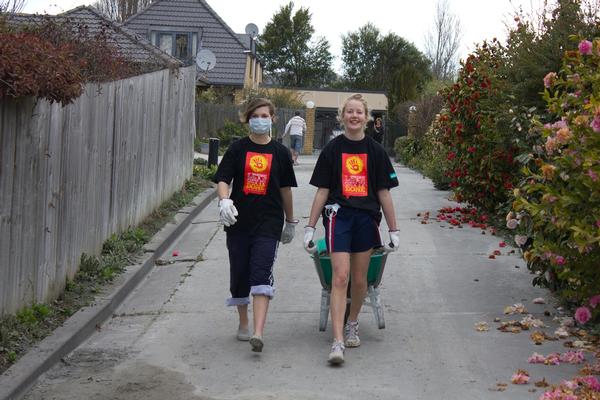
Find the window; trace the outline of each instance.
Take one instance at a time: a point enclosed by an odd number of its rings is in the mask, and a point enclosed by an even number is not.
[[[155,31],[151,33],[152,40],[155,45],[170,55],[182,60],[188,60],[192,58],[197,51],[197,33],[187,32],[163,32]]]
[[[182,59],[186,59],[191,56],[189,55],[190,51],[189,35],[187,34],[175,34],[175,57]]]

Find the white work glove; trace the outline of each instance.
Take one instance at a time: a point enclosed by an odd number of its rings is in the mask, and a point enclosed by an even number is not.
[[[231,199],[226,198],[219,200],[220,219],[224,226],[228,227],[234,225],[237,221],[236,217],[238,216],[238,212]]]
[[[295,235],[295,228],[299,221],[295,220],[291,222],[286,220],[285,224],[280,240],[282,244],[286,244],[290,243],[293,239]]]
[[[399,246],[400,240],[399,233],[398,229],[393,231],[389,231],[389,235],[390,239],[389,243],[384,244],[384,250],[387,252],[392,252],[397,250]]]
[[[304,237],[303,242],[304,248],[308,253],[312,254],[316,252],[317,248],[314,242],[313,241],[313,237],[316,229],[313,227],[308,225],[304,227]]]

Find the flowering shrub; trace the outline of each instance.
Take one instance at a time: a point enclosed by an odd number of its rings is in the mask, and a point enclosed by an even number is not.
[[[503,49],[495,40],[491,45],[486,43],[477,48],[462,65],[457,82],[444,90],[445,111],[441,113],[439,120],[443,133],[442,142],[448,149],[446,156],[449,168],[446,173],[451,180],[450,185],[454,190],[457,200],[467,202],[485,212],[494,212],[501,205],[507,202],[510,192],[517,181],[517,163],[514,158],[517,150],[514,140],[522,128],[511,109],[508,85],[502,74],[504,66]]]
[[[538,131],[542,142],[534,147],[524,160],[525,166],[523,170],[526,177],[520,187],[515,190],[514,213],[519,222],[519,242],[523,243],[524,256],[530,269],[541,274],[536,283],[548,284],[546,277],[555,280],[561,295],[566,299],[582,306],[577,310],[576,317],[579,323],[585,323],[600,314],[595,307],[600,300],[596,296],[600,291],[600,275],[597,270],[600,263],[600,73],[600,38],[593,41],[581,40],[577,50],[566,51],[560,72],[549,72],[544,79],[545,91],[544,95],[549,111],[555,118],[552,123],[542,124],[538,122],[534,129]],[[587,307],[593,303],[592,311]]]

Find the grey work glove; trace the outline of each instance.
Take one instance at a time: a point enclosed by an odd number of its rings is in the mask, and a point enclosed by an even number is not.
[[[237,221],[236,217],[238,216],[238,212],[231,199],[226,198],[219,201],[220,219],[223,224],[227,227],[234,225]]]
[[[399,231],[397,230],[393,231],[389,231],[390,241],[384,245],[384,250],[387,252],[392,252],[397,250],[400,242]]]
[[[290,243],[293,239],[295,235],[295,228],[299,221],[298,220],[290,221],[292,222],[285,220],[285,224],[280,240],[282,244],[286,244]]]
[[[304,248],[308,253],[313,254],[317,251],[317,247],[313,241],[313,237],[316,229],[313,227],[308,225],[304,227],[304,237],[303,242]]]

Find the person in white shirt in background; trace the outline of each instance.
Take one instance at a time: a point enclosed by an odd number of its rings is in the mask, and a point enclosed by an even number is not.
[[[306,124],[304,119],[300,115],[300,111],[295,111],[295,116],[290,119],[286,125],[285,130],[282,137],[285,137],[288,133],[290,136],[290,147],[292,154],[292,158],[294,165],[298,165],[297,159],[302,149],[303,143],[303,135],[306,131]]]

